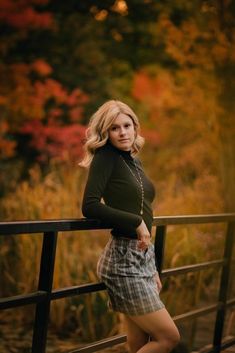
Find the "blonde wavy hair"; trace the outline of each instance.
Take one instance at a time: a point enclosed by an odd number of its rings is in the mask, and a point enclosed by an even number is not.
[[[92,116],[89,122],[88,127],[86,131],[86,142],[84,146],[85,153],[83,158],[79,165],[86,168],[89,166],[94,156],[96,149],[106,144],[109,136],[108,131],[114,121],[120,113],[127,115],[132,119],[134,125],[136,136],[133,144],[131,153],[134,155],[137,154],[142,147],[144,143],[144,138],[139,135],[140,127],[139,121],[136,115],[130,107],[126,104],[120,101],[116,100],[109,100],[102,105],[98,109]]]

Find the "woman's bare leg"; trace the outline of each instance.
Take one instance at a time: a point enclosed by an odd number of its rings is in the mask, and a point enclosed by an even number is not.
[[[139,327],[141,331],[146,333],[150,336],[152,340],[141,347],[135,352],[142,353],[168,353],[176,346],[180,339],[180,336],[178,330],[169,314],[165,308],[154,312],[143,315],[133,316],[129,316],[129,319],[135,323]]]
[[[131,353],[135,353],[149,341],[149,334],[148,334],[144,331],[132,320],[129,317],[125,315],[125,319],[127,336],[127,342],[129,349]]]

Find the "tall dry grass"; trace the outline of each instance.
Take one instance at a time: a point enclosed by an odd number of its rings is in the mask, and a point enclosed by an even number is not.
[[[24,219],[28,220],[41,219],[80,218],[82,193],[84,188],[86,173],[76,166],[52,164],[49,173],[44,177],[38,165],[29,171],[30,176],[29,180],[15,186],[14,193],[6,195],[1,201],[0,207],[5,219],[11,220]],[[105,291],[92,294],[74,297],[53,302],[51,309],[51,324],[54,330],[62,334],[74,333],[80,341],[91,341],[118,332],[122,324],[122,315],[114,315],[107,307],[107,295]],[[58,288],[97,281],[96,270],[96,264],[99,256],[109,236],[108,231],[82,231],[67,233],[59,233],[53,287]],[[0,289],[1,296],[13,295],[32,291],[37,288],[39,265],[42,242],[42,236],[38,234],[33,236],[23,235],[15,237],[9,236],[1,238],[0,257],[1,278],[3,284]],[[169,226],[168,231],[164,267],[166,268],[215,259],[221,256],[223,241],[224,225],[218,224],[214,225],[180,226]],[[202,272],[171,277],[164,280],[162,298],[172,315],[178,314],[201,305],[203,301],[215,299],[218,282],[218,269],[213,269]],[[32,321],[32,317],[26,309],[19,320],[28,324]]]
[[[29,171],[30,179],[14,186],[16,190],[2,199],[0,207],[5,220],[23,220],[68,219],[81,217],[81,202],[86,173],[75,165],[59,165],[52,162],[51,171],[44,177],[38,165]],[[51,308],[51,325],[58,332],[65,333],[66,331],[75,332],[82,341],[99,338],[104,335],[106,336],[116,331],[119,324],[119,317],[114,316],[107,308],[107,295],[104,291],[92,294],[75,297],[65,300],[54,301]],[[96,231],[64,233],[59,233],[58,240],[53,287],[58,288],[97,281],[96,272],[96,263],[108,237],[107,231],[101,233]],[[15,236],[8,236],[0,238],[1,245],[0,254],[1,281],[3,284],[0,288],[0,296],[7,296],[30,292],[36,290],[37,286],[42,242],[42,235],[37,234],[31,236],[25,235]],[[18,314],[18,321],[26,323],[32,322],[32,310],[29,306],[22,314]]]

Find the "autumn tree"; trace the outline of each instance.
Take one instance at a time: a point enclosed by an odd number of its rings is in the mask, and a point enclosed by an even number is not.
[[[170,179],[165,179],[166,175],[172,178],[172,187],[169,194],[174,194],[176,199],[183,192],[186,198],[185,188],[188,184],[192,189],[198,185],[198,191],[195,190],[194,197],[201,195],[200,205],[208,205],[208,211],[232,210],[235,197],[233,190],[234,186],[234,133],[233,112],[234,108],[232,76],[234,62],[233,17],[234,12],[230,1],[223,5],[224,25],[227,29],[227,36],[223,32],[219,21],[222,2],[211,5],[207,1],[186,3],[182,2],[170,2],[156,5],[159,11],[159,15],[154,25],[151,26],[155,48],[162,48],[160,55],[155,49],[156,62],[154,66],[150,61],[137,70],[134,76],[132,93],[137,102],[136,106],[144,118],[145,127],[152,130],[147,132],[148,141],[152,141],[156,163],[156,176],[164,181],[159,190],[166,191],[166,187],[171,185]],[[190,212],[195,212],[195,201]],[[217,200],[211,204],[210,199]],[[210,196],[206,191],[210,188]],[[162,203],[164,209],[168,207]],[[172,211],[176,210],[174,205]]]
[[[234,114],[235,104],[233,99],[235,90],[233,75],[235,66],[234,17],[235,10],[233,2],[218,1],[213,4],[207,1],[203,1],[200,3],[192,2],[187,7],[182,4],[178,5],[178,13],[185,14],[176,18],[171,14],[175,12],[163,13],[159,22],[161,31],[164,35],[164,39],[166,51],[173,59],[177,64],[179,73],[181,77],[184,72],[191,76],[194,83],[189,92],[185,92],[186,102],[185,106],[188,106],[188,99],[196,88],[203,87],[204,102],[203,105],[206,108],[210,103],[210,108],[205,115],[196,117],[198,122],[203,118],[208,135],[203,139],[211,142],[211,150],[209,156],[214,157],[216,152],[218,156],[214,161],[214,167],[218,170],[217,174],[220,175],[220,181],[222,185],[225,203],[224,206],[225,210],[230,211],[235,210],[235,191],[234,187],[235,173],[235,143]],[[189,10],[194,11],[194,17],[186,16]],[[206,148],[204,154],[207,154],[208,150]],[[193,117],[194,113],[187,116]]]
[[[218,139],[222,126],[218,118],[223,109],[220,78],[227,64],[221,65],[232,42],[231,21],[232,13],[231,2],[218,2],[218,6],[207,1],[196,2],[168,1],[163,3],[159,2],[131,0],[116,0],[79,2],[74,0],[66,3],[62,1],[24,1],[20,11],[16,11],[16,5],[9,0],[4,0],[1,17],[3,24],[5,40],[2,42],[4,85],[1,101],[6,113],[8,107],[8,116],[1,128],[1,136],[7,136],[8,151],[4,155],[11,155],[16,147],[22,157],[29,149],[25,139],[30,135],[32,159],[39,157],[41,161],[47,161],[51,157],[65,156],[64,151],[79,151],[83,127],[95,109],[107,99],[112,98],[121,99],[128,103],[139,113],[145,135],[155,148],[167,149],[173,157],[175,149],[181,151],[178,158],[172,158],[167,167],[181,175],[184,170],[183,180],[189,182],[196,180],[202,166],[210,169],[209,174],[218,175],[218,166],[224,164],[218,161],[218,142],[225,139]],[[221,31],[221,22],[225,26],[230,26],[225,37]],[[65,141],[73,141],[70,147],[63,148]],[[14,129],[7,134],[9,120]],[[87,98],[83,91],[90,97],[87,105]],[[79,141],[78,146],[74,148],[75,141]],[[228,156],[228,150],[221,154]],[[205,162],[211,158],[211,165]],[[162,173],[169,171],[163,167]],[[226,165],[222,174],[226,175]]]
[[[1,81],[0,86],[0,104],[1,114],[0,131],[1,163],[8,177],[10,173],[13,180],[21,175],[19,161],[21,160],[21,171],[26,168],[25,162],[38,161],[45,163],[52,157],[60,160],[69,159],[77,160],[82,153],[82,142],[84,138],[84,127],[81,123],[83,116],[83,108],[88,101],[88,96],[76,85],[71,89],[66,87],[55,77],[53,67],[45,57],[43,51],[36,53],[32,47],[26,45],[29,39],[36,36],[39,32],[45,36],[56,30],[56,23],[53,14],[45,9],[49,1],[41,0],[36,0],[17,2],[6,0],[0,3],[0,14],[2,38],[0,48],[2,59],[0,66]],[[11,178],[5,178],[3,173],[0,182],[8,184]],[[38,40],[35,44],[39,47]]]

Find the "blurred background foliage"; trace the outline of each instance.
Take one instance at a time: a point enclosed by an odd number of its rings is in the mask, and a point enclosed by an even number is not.
[[[130,105],[139,117],[146,144],[140,155],[146,170],[156,186],[157,197],[154,203],[154,215],[195,214],[229,212],[235,211],[235,100],[235,27],[235,3],[230,0],[177,0],[171,1],[139,0],[71,1],[53,0],[1,0],[0,5],[0,77],[0,208],[1,220],[69,218],[78,218],[82,216],[80,206],[86,175],[77,165],[82,156],[82,147],[86,125],[91,115],[106,99],[120,99]],[[51,320],[57,332],[76,332],[81,341],[97,338],[120,329],[120,318],[106,312],[106,294],[98,294],[85,298],[53,303]],[[23,236],[16,238],[2,236],[0,252],[1,295],[5,296],[27,292],[36,288],[41,237]],[[76,284],[96,279],[95,270],[96,262],[108,235],[90,234],[61,234],[58,248],[55,281],[56,287]],[[223,225],[203,227],[171,229],[167,246],[166,267],[179,266],[186,263],[214,259],[220,255],[224,230]],[[215,286],[213,280],[215,273],[207,272],[205,276],[197,275],[166,281],[163,296],[172,314],[194,307],[204,298],[208,298],[208,285]],[[32,322],[27,310],[18,317],[20,322]],[[179,292],[177,303],[172,296],[172,287]],[[195,294],[195,284],[199,289]]]

